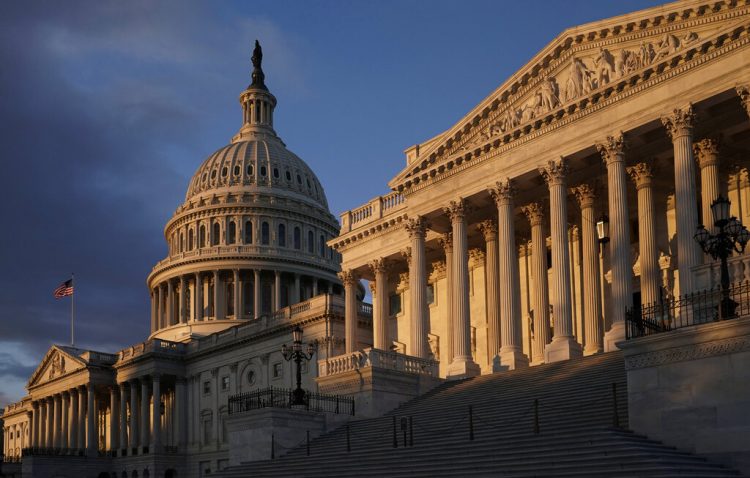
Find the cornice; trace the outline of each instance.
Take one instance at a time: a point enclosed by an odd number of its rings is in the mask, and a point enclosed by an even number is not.
[[[385,234],[404,229],[408,216],[405,212],[398,215],[384,219],[380,222],[370,224],[369,227],[354,231],[343,236],[336,237],[328,242],[327,244],[338,252],[342,252],[354,246],[355,243],[375,238]]]
[[[630,370],[665,365],[690,360],[694,360],[746,351],[750,350],[750,336],[741,336],[717,340],[699,344],[691,344],[667,349],[648,352],[631,356],[625,358],[626,369]]]

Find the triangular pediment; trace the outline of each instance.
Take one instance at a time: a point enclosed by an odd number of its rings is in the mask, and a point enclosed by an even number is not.
[[[411,183],[411,179],[423,175],[426,170],[473,152],[479,152],[497,141],[509,142],[527,132],[553,121],[639,81],[660,74],[667,65],[683,61],[688,56],[705,53],[711,41],[723,35],[731,35],[734,28],[747,24],[750,7],[688,0],[664,5],[566,30],[450,129],[417,147],[418,155],[388,185],[393,189],[400,189]]]
[[[66,375],[86,367],[86,362],[80,357],[80,353],[85,351],[73,347],[53,345],[45,355],[40,364],[32,375],[27,385],[27,389],[54,380],[59,377]]]

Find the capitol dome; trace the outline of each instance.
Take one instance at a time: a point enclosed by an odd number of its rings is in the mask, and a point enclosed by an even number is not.
[[[188,186],[184,202],[168,222],[164,231],[168,246],[168,256],[156,265],[147,280],[152,299],[151,336],[174,341],[182,341],[219,331],[237,324],[237,320],[253,320],[272,315],[284,308],[323,293],[340,293],[339,270],[340,256],[327,246],[327,241],[338,234],[339,224],[330,212],[323,187],[310,167],[287,148],[274,130],[273,115],[277,102],[266,86],[261,64],[262,52],[257,42],[253,57],[252,83],[239,97],[243,112],[243,125],[230,143],[211,154],[198,168]]]

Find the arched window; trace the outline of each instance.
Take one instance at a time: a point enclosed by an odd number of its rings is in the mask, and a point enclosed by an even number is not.
[[[227,243],[230,244],[235,244],[236,240],[236,224],[234,221],[230,221],[229,224],[228,228],[228,232]]]
[[[286,247],[286,228],[284,223],[278,225],[278,245],[282,247]]]
[[[307,246],[309,254],[313,254],[315,250],[314,247],[314,235],[312,231],[308,231],[308,239],[307,237],[308,246]]]
[[[179,236],[179,251],[181,254],[184,250],[184,233],[181,232]]]
[[[199,247],[202,248],[206,246],[206,230],[205,225],[201,225],[199,231]]]
[[[217,245],[219,244],[220,232],[220,226],[217,222],[213,224],[213,229],[212,233],[211,242],[212,245]]]
[[[191,251],[194,249],[194,231],[191,227],[188,232],[188,250]]]
[[[294,230],[294,248],[298,250],[301,249],[301,232],[299,227],[295,227]]]
[[[321,257],[325,257],[325,246],[326,248],[325,240],[323,235],[320,235],[319,240],[319,254]]]
[[[245,244],[252,244],[253,240],[253,227],[252,222],[248,220],[248,221],[245,222],[244,239]]]
[[[270,237],[269,226],[268,222],[263,221],[261,229],[261,243],[264,245],[268,245],[270,241]]]

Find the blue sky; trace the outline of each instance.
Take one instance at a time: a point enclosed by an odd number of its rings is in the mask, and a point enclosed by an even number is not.
[[[170,1],[30,1],[0,2],[0,160],[5,196],[0,208],[4,226],[0,238],[0,407],[21,397],[26,380],[50,345],[69,341],[69,301],[52,299],[52,290],[74,270],[77,280],[77,345],[111,352],[147,338],[150,311],[145,279],[153,264],[166,254],[162,228],[184,197],[189,178],[211,152],[226,144],[240,126],[238,95],[249,82],[252,43],[257,37],[263,45],[266,83],[278,99],[274,125],[286,144],[315,170],[326,190],[332,212],[337,215],[387,191],[386,182],[404,166],[403,150],[447,129],[566,28],[655,5],[658,1],[542,0],[531,3],[503,1],[230,1],[212,2]]]

